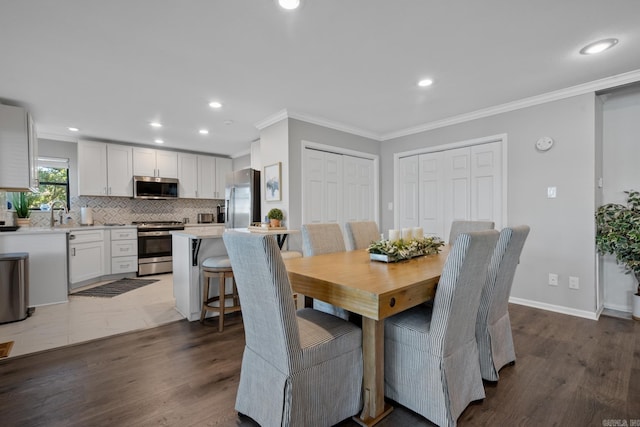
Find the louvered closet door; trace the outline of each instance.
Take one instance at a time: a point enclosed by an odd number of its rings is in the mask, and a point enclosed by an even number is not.
[[[420,198],[419,185],[420,174],[419,173],[419,160],[418,156],[412,156],[399,159],[398,163],[399,167],[399,198],[398,196],[399,224],[399,228],[416,227],[419,225],[419,202]]]

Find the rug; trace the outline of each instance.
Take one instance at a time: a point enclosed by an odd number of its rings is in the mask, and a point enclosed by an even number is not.
[[[158,281],[158,279],[129,279],[125,278],[113,282],[98,286],[71,294],[73,296],[80,296],[101,297],[110,298],[142,287]]]
[[[0,343],[0,358],[8,357],[13,346],[14,342],[15,341],[10,341],[8,342]]]

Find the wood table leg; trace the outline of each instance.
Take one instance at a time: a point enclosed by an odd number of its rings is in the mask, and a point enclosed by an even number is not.
[[[373,426],[392,411],[393,407],[384,401],[384,320],[375,320],[363,316],[362,320],[363,342],[363,360],[364,364],[363,381],[363,393],[364,403],[363,410],[359,417],[352,418],[359,424],[365,426]]]

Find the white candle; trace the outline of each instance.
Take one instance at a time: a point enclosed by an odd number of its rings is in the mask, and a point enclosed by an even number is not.
[[[391,229],[389,231],[389,241],[394,242],[400,240],[401,236],[400,232],[399,230]]]
[[[423,239],[424,236],[423,229],[422,227],[417,227],[413,228],[413,235],[414,239]]]
[[[403,240],[408,241],[412,239],[412,229],[410,228],[403,228],[401,232],[402,238]]]

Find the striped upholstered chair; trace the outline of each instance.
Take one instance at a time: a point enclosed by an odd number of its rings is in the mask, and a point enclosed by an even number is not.
[[[453,221],[451,226],[448,243],[451,245],[453,245],[458,235],[462,233],[494,229],[495,223],[491,221]]]
[[[317,223],[313,224],[303,224],[301,227],[303,256],[312,256],[330,253],[346,251],[344,239],[340,226],[336,223]],[[350,312],[320,300],[314,299],[313,304],[314,309],[328,313],[346,320],[350,320]]]
[[[489,262],[496,245],[499,233],[493,230],[461,234],[450,251],[439,282],[432,307],[421,305],[386,319],[385,324],[385,395],[428,419],[439,426],[456,426],[456,420],[469,403],[485,397],[475,336],[475,327],[482,289],[486,279]]]
[[[519,226],[511,228],[505,228],[500,232],[500,236],[490,264],[487,279],[482,292],[481,301],[476,324],[476,338],[478,345],[482,378],[491,381],[499,380],[498,370],[507,364],[516,360],[508,308],[508,301],[517,265],[526,239],[529,233],[529,226]]]
[[[308,308],[296,311],[289,279],[277,244],[273,236],[229,231],[223,235],[241,300],[246,341],[235,407],[237,411],[250,417],[263,426],[330,426],[358,413],[362,406],[361,390],[363,371],[362,348],[362,330],[356,326],[336,317]]]
[[[345,222],[345,233],[351,250],[364,249],[368,247],[371,243],[380,239],[380,235],[378,226],[375,221],[359,221],[355,222]]]

